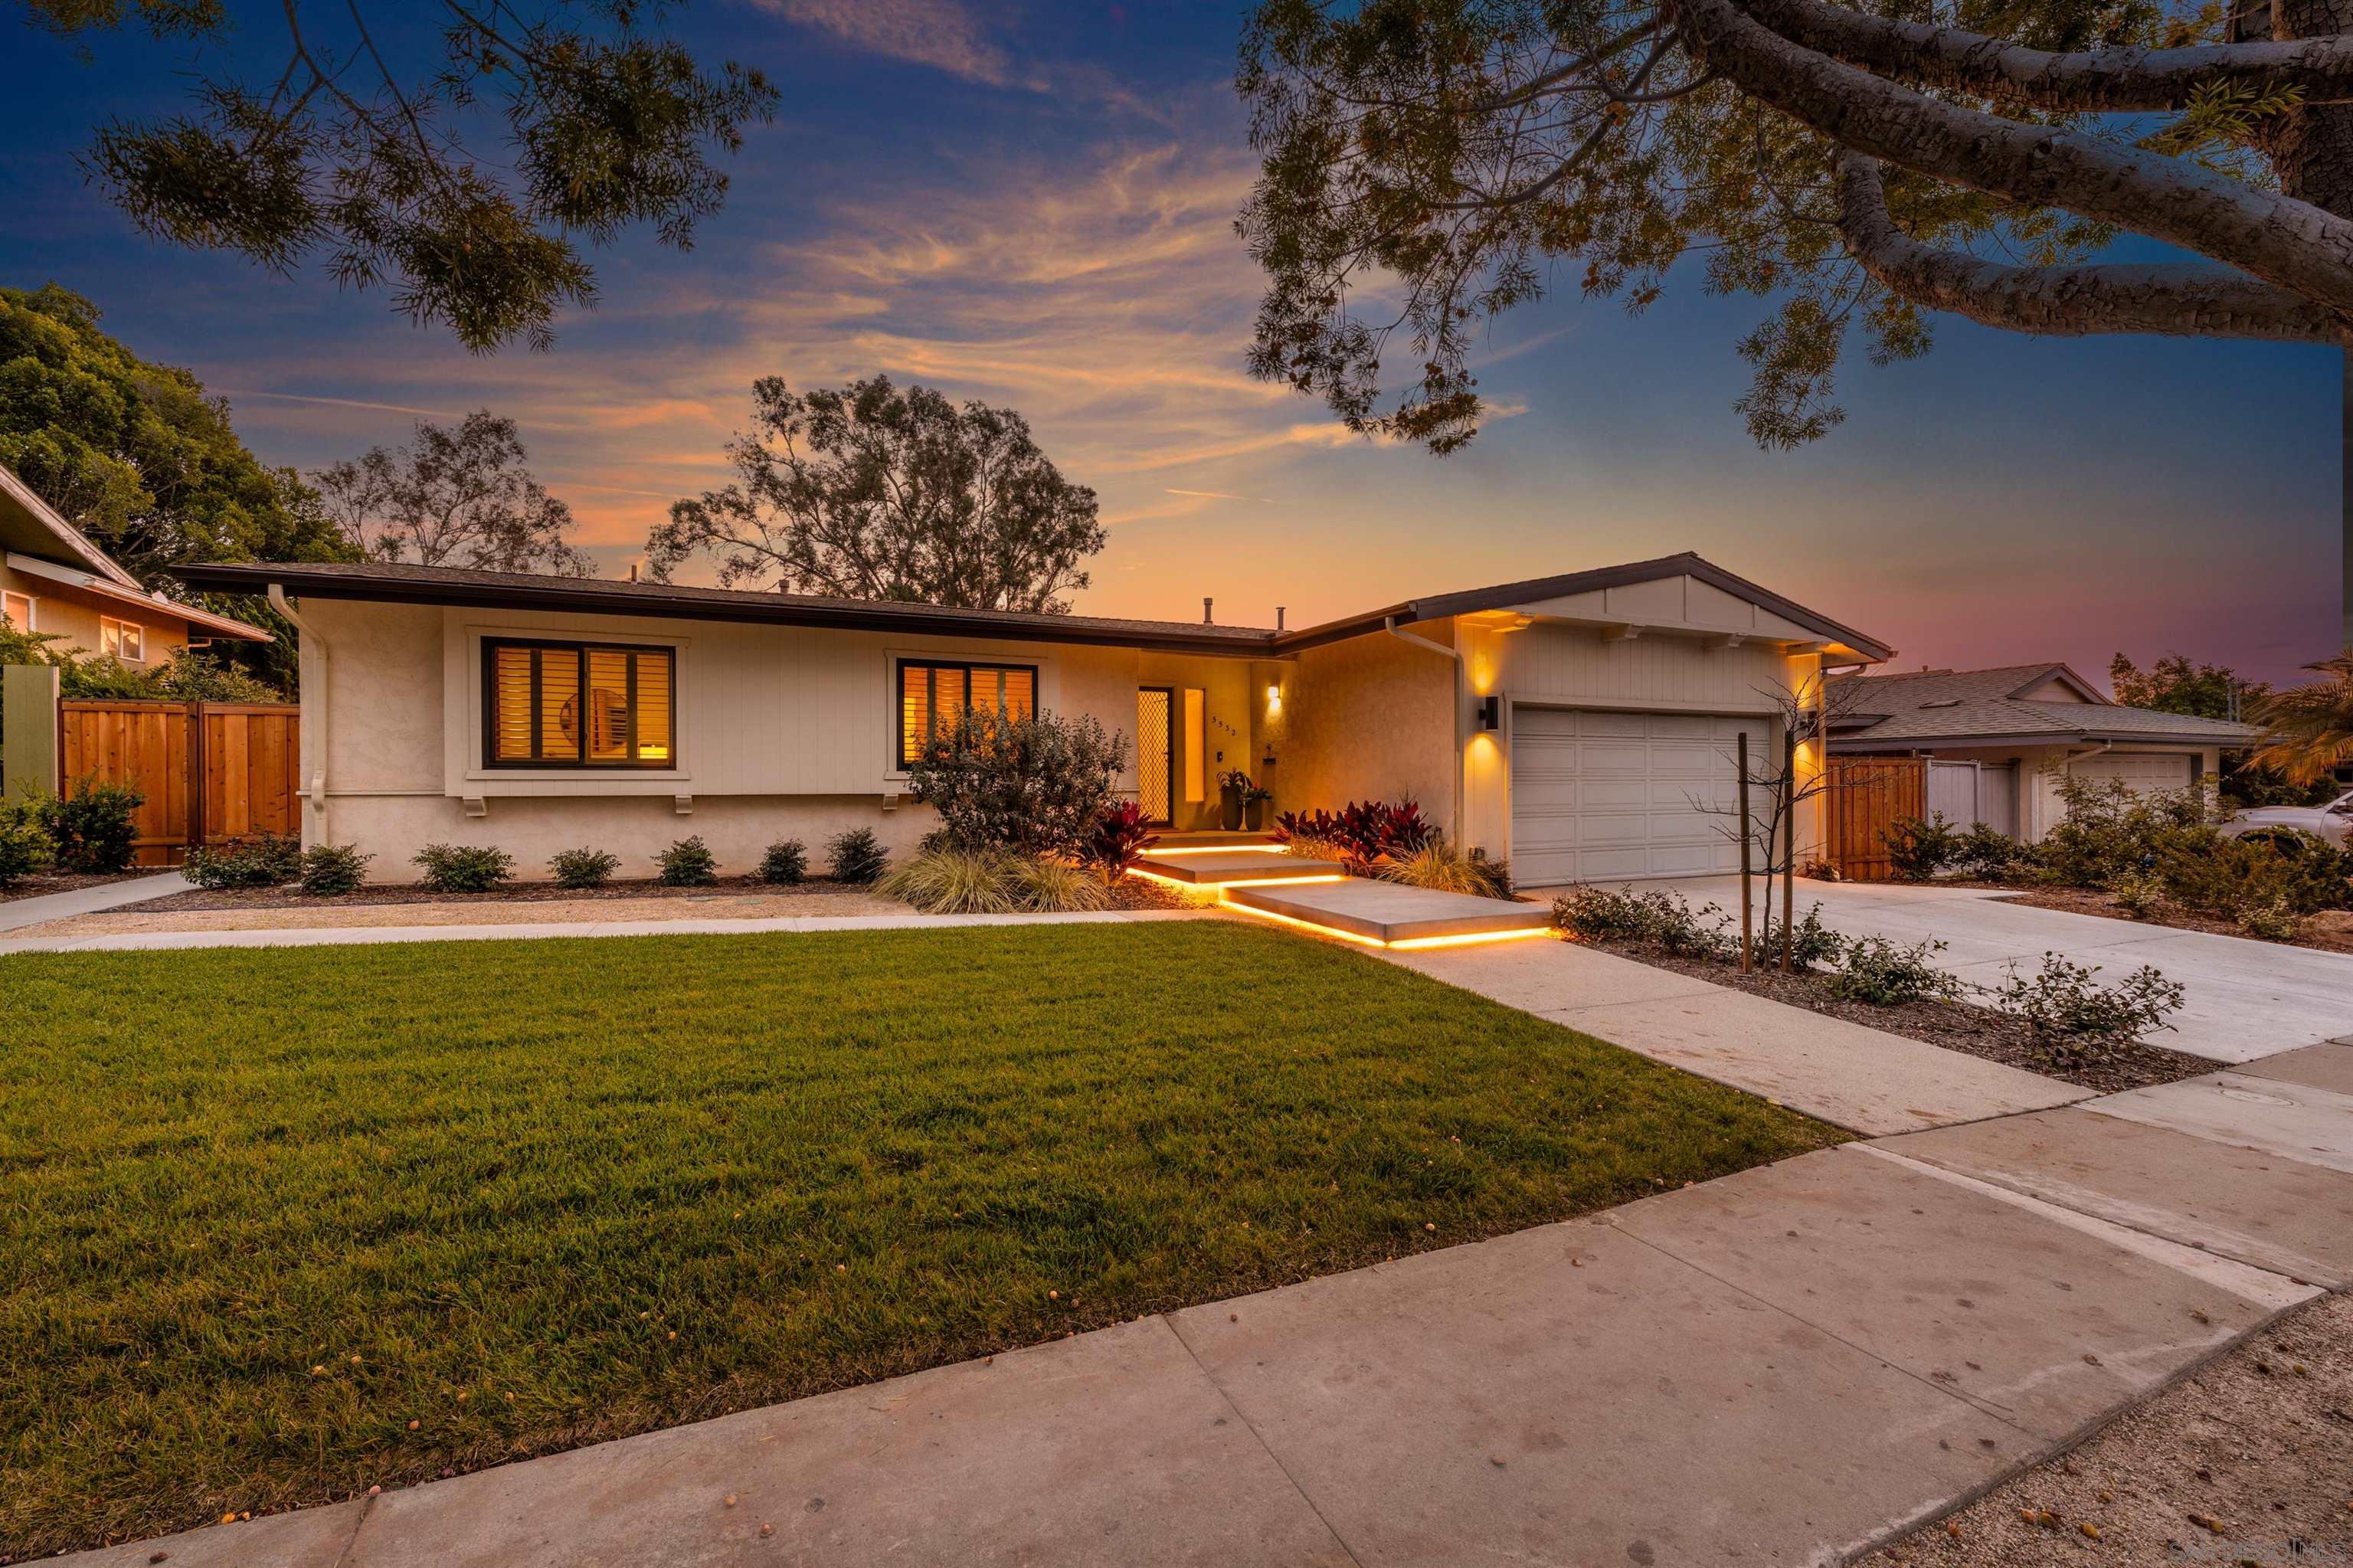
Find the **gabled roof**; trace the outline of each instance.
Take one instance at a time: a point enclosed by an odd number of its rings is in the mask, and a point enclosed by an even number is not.
[[[1278,657],[1403,624],[1536,601],[1572,593],[1684,576],[1699,578],[1874,660],[1890,655],[1888,647],[1687,553],[1654,560],[1423,599],[1297,631],[1187,622],[947,608],[932,605],[389,563],[205,563],[178,568],[178,575],[195,586],[250,593],[276,584],[290,593],[319,598],[426,604],[527,607],[585,612],[967,636],[1001,640],[1124,646],[1231,656]]]
[[[2256,726],[2118,705],[2062,662],[2045,662],[1968,671],[1947,670],[1834,677],[1831,685],[1831,746],[1836,749],[2007,740],[2021,741],[2176,740],[2195,745],[2241,745],[2257,736]],[[2031,699],[2026,695],[2055,680],[2085,699],[2080,702]]]
[[[245,640],[273,641],[270,633],[258,627],[167,599],[148,589],[52,508],[8,466],[0,463],[0,551],[12,569],[57,581],[119,602],[165,614],[217,634]]]
[[[1293,652],[1377,630],[1389,620],[1404,624],[1524,605],[1607,588],[1681,577],[1693,577],[1756,605],[1876,662],[1893,656],[1890,646],[1725,570],[1694,553],[1683,552],[1649,560],[1410,599],[1377,610],[1293,632],[1278,640],[1282,651]]]

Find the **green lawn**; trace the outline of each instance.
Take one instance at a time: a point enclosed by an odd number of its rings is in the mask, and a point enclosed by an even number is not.
[[[1836,1141],[1831,1128],[1359,954],[1262,929],[1176,922],[744,938],[696,937],[35,956],[0,959],[7,1032],[0,1057],[0,1553],[23,1556],[350,1494],[825,1390],[1566,1216]]]

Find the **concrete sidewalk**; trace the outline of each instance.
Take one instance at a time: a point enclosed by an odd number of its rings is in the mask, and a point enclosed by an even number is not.
[[[2284,1270],[2342,1281],[2353,1269],[2353,1099],[2321,1088],[2299,1103],[2328,1118],[2316,1160],[2249,1150],[2284,1140],[2264,1130],[2276,1107],[2196,1081],[2207,1097],[2139,1105],[2132,1120],[2090,1106],[1822,1151],[1584,1218],[862,1387],[341,1504],[82,1555],[82,1564],[273,1568],[729,1568],[755,1564],[1355,1565],[1557,1563],[1827,1564],[1844,1561],[2039,1459],[2319,1289]],[[2353,1074],[2353,1048],[2331,1045],[2299,1066],[2306,1077]]]
[[[66,918],[105,911],[190,890],[193,885],[177,871],[0,903],[0,931],[18,929]]]

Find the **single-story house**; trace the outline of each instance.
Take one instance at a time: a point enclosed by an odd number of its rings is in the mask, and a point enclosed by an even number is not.
[[[2220,773],[2221,751],[2246,747],[2260,734],[2251,726],[2119,705],[2062,662],[1968,671],[1941,670],[1834,676],[1830,694],[1830,749],[1834,756],[1889,755],[1927,758],[1926,807],[1957,823],[1980,821],[2026,840],[2038,840],[2065,817],[2057,784],[2061,777],[2122,781],[2137,792],[2188,789]]]
[[[217,638],[269,641],[269,634],[261,629],[152,593],[53,509],[5,465],[0,465],[0,611],[17,630],[56,634],[55,651],[113,656],[133,668],[159,665],[183,648]]]
[[[1214,826],[1221,772],[1246,770],[1285,809],[1337,808],[1354,798],[1413,799],[1459,842],[1510,858],[1524,885],[1708,873],[1738,863],[1727,832],[1736,736],[1770,754],[1784,696],[1813,690],[1821,671],[1887,659],[1887,645],[1697,557],[1688,555],[1414,599],[1299,630],[1201,623],[1001,612],[649,583],[578,579],[391,564],[208,564],[182,573],[199,588],[265,593],[299,625],[306,841],[357,843],[379,879],[406,879],[415,850],[433,841],[499,845],[533,874],[559,849],[609,848],[638,875],[670,840],[699,833],[730,870],[750,869],[768,842],[868,827],[898,852],[921,839],[930,813],[907,802],[907,761],[934,724],[969,702],[1092,716],[1132,743],[1125,788],[1175,832]]]

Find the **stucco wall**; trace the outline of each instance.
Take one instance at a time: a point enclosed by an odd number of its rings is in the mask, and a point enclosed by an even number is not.
[[[139,624],[144,630],[143,658],[132,666],[142,669],[161,664],[187,642],[186,622],[140,607],[106,598],[34,574],[16,571],[0,561],[0,587],[10,592],[27,594],[36,599],[33,630],[61,635],[62,641],[50,645],[54,650],[95,654],[100,647],[100,620],[102,615]]]
[[[296,608],[320,635],[303,643],[304,787],[327,765],[326,823],[306,811],[306,841],[352,842],[377,857],[370,874],[381,882],[410,879],[409,857],[427,841],[494,844],[514,853],[525,874],[539,874],[554,851],[593,843],[622,856],[625,874],[643,874],[662,846],[700,832],[731,870],[747,870],[774,839],[799,835],[819,860],[823,837],[860,825],[903,851],[930,829],[929,810],[899,802],[905,778],[893,770],[892,657],[902,653],[1036,664],[1042,708],[1092,715],[1108,729],[1134,737],[1140,657],[1132,651],[552,613],[503,613],[318,599]],[[491,770],[480,766],[480,639],[504,633],[665,645],[678,650],[679,768],[620,772]],[[1195,683],[1212,676],[1247,725],[1245,663],[1201,659]]]
[[[1456,791],[1456,665],[1440,652],[1381,632],[1300,653],[1283,697],[1282,721],[1271,734],[1277,760],[1274,787],[1283,810],[1338,809],[1352,799],[1415,800],[1429,817],[1451,830]],[[1414,627],[1415,634],[1442,642],[1452,636],[1450,625]]]

